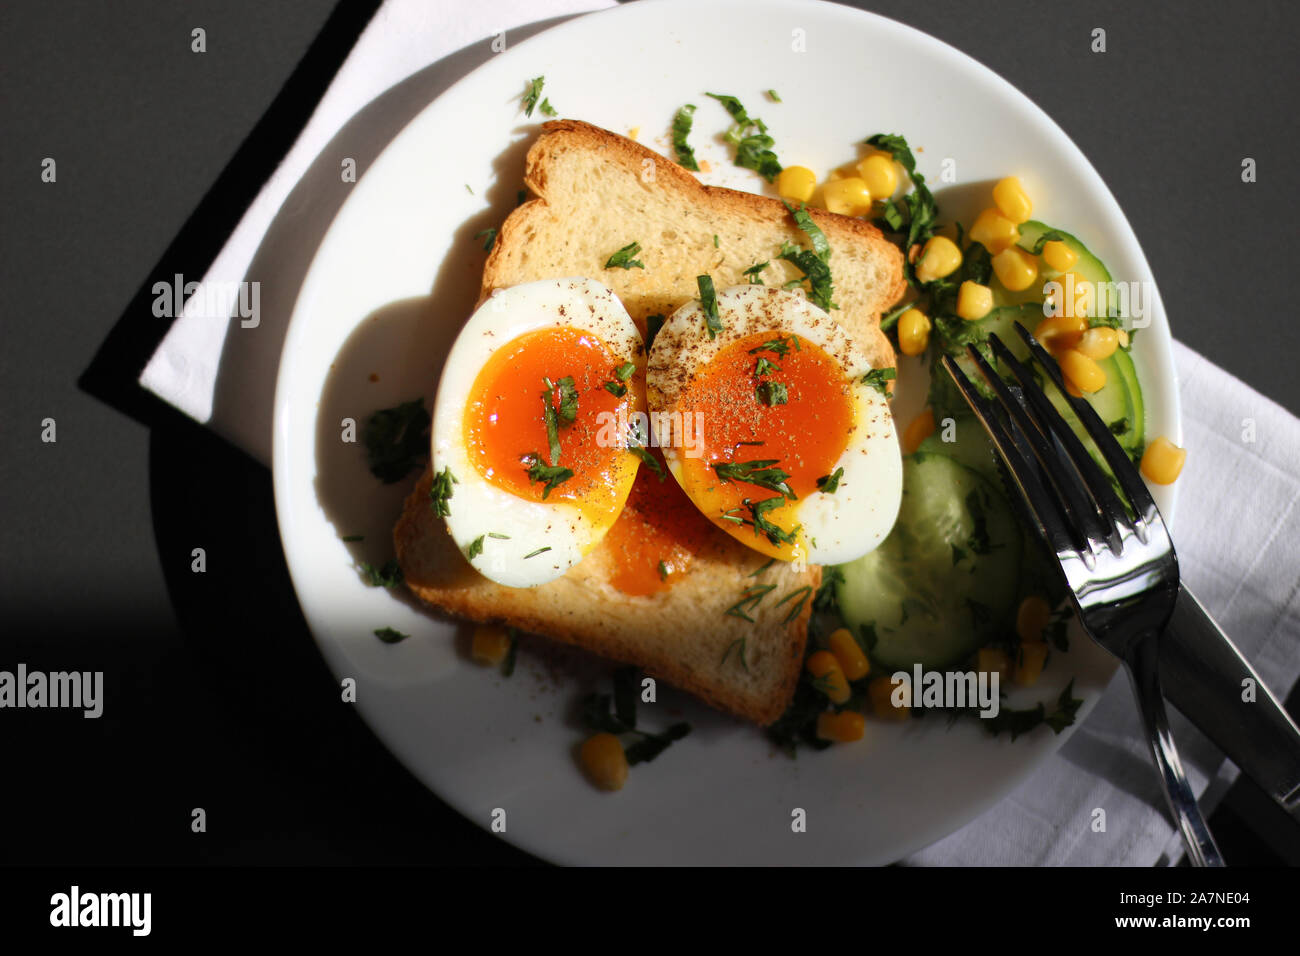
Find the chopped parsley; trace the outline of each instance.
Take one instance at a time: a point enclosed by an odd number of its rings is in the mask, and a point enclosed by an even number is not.
[[[755,370],[755,376],[760,377],[781,371],[780,366],[764,357],[760,356],[757,360]]]
[[[394,644],[406,639],[410,636],[390,627],[383,628],[374,630],[374,635],[386,644]]]
[[[764,283],[760,274],[769,267],[770,263],[766,261],[758,263],[745,270],[742,274],[748,278],[749,284],[754,284],[763,285]]]
[[[397,559],[391,559],[379,568],[365,562],[360,563],[360,568],[364,581],[368,586],[377,587],[393,588],[401,584],[403,580],[403,573]]]
[[[686,142],[693,126],[693,115],[697,107],[692,104],[687,104],[679,108],[674,117],[672,125],[672,134],[673,144],[679,165],[688,170],[699,171],[700,167],[694,155],[694,149]]]
[[[657,570],[660,577],[661,581],[666,581],[669,574],[669,571],[664,561],[660,560],[657,565]]]
[[[736,166],[756,171],[769,183],[773,182],[783,168],[772,148],[774,142],[762,120],[756,117],[750,117],[745,108],[736,97],[723,94],[705,93],[719,101],[733,118],[733,125],[723,137],[736,148],[734,162]]]
[[[483,552],[484,546],[485,535],[481,535],[472,541],[468,548],[467,557],[471,561]]]
[[[451,513],[448,501],[453,495],[452,485],[459,482],[450,471],[449,467],[445,467],[442,471],[433,475],[429,495],[434,513],[440,517],[448,517]]]
[[[860,383],[874,388],[884,395],[888,395],[888,389],[887,382],[897,379],[897,371],[895,367],[871,369],[861,377]]]
[[[823,566],[821,583],[813,600],[813,607],[817,610],[830,610],[837,606],[836,586],[845,580],[844,574],[839,566]]]
[[[795,265],[804,273],[809,285],[809,300],[827,312],[837,307],[832,301],[833,285],[829,262],[831,249],[823,231],[816,224],[803,205],[797,210],[783,201],[798,226],[808,237],[812,245],[812,250],[802,249],[787,241],[782,246],[778,257]]]
[[[781,357],[787,355],[793,346],[793,351],[801,351],[801,347],[797,336],[793,335],[786,337],[780,337],[767,341],[756,347],[749,350],[749,354],[755,354],[761,351],[769,351]]]
[[[614,673],[614,695],[593,693],[583,698],[579,706],[580,721],[589,731],[609,733],[617,735],[634,734],[640,738],[625,748],[625,755],[629,766],[651,761],[674,742],[687,736],[692,729],[689,723],[679,721],[658,734],[636,728],[636,713],[638,674],[634,668],[622,668]]]
[[[816,482],[819,490],[823,493],[828,494],[834,494],[838,489],[844,471],[843,467],[839,467],[832,474],[820,477]]]
[[[573,477],[574,472],[568,468],[545,464],[537,454],[533,452],[523,458],[528,467],[527,473],[531,482],[545,482],[542,495],[543,501],[547,498],[551,490]]]
[[[794,501],[797,496],[788,484],[789,474],[776,466],[778,459],[756,460],[745,462],[718,462],[711,465],[723,483],[743,482],[777,492]]]
[[[768,95],[775,103],[781,103],[783,102],[781,98],[775,89],[770,89],[766,91]]]
[[[713,340],[723,327],[719,315],[715,290],[712,278],[708,275],[699,275],[697,281],[701,303],[705,313],[706,326],[710,340]]]
[[[487,537],[495,539],[506,540],[510,539],[509,535],[493,532],[488,532]]]
[[[646,348],[648,353],[656,337],[666,320],[664,313],[647,316],[646,321]]]
[[[544,83],[544,76],[540,76],[529,81],[527,89],[521,100],[521,106],[526,116],[531,117],[538,103]]]
[[[783,383],[768,380],[763,382],[755,389],[758,400],[763,404],[772,407],[788,403],[788,387]]]
[[[888,200],[884,205],[881,219],[890,231],[901,232],[906,228],[905,252],[934,234],[937,227],[938,208],[923,176],[916,171],[915,159],[904,137],[896,134],[877,134],[868,138],[865,143],[888,153],[906,169],[914,188],[899,200]],[[909,283],[916,284],[913,266],[904,255],[905,269]]]
[[[652,453],[644,447],[639,445],[630,445],[629,450],[639,458],[643,463],[654,471],[660,482],[664,481],[666,477],[666,473],[664,467]]]
[[[779,506],[786,500],[782,494],[771,498],[761,500],[756,502],[748,498],[743,500],[742,505],[749,509],[751,518],[744,518],[737,514],[741,509],[735,508],[723,513],[722,518],[734,523],[753,526],[756,536],[762,534],[773,544],[793,544],[798,528],[793,532],[788,532],[767,519],[766,513]]]
[[[716,233],[713,236],[713,244],[715,248],[719,248],[719,237]]]
[[[619,382],[611,380],[603,383],[603,388],[616,397],[623,397],[627,391],[627,387]]]
[[[615,377],[620,381],[626,382],[635,372],[635,363],[629,362],[621,365],[615,370]]]
[[[549,99],[543,99],[538,107],[544,116],[553,117],[558,115],[558,113],[554,107],[550,104]]]
[[[907,302],[898,306],[883,316],[881,321],[880,328],[881,332],[888,332],[895,328],[901,315],[910,309],[915,308],[917,304],[916,302]]]
[[[553,384],[549,378],[543,378],[545,389],[542,393],[543,406],[543,415],[547,433],[551,465],[559,466],[561,450],[559,440],[559,427],[571,425],[576,418],[578,407],[578,395],[573,376],[566,376]],[[553,399],[558,388],[560,402],[558,408],[554,403]]]
[[[348,535],[341,538],[342,542],[359,542],[364,540],[364,535]]]
[[[498,232],[497,228],[488,228],[476,234],[475,239],[486,237],[484,243],[484,250],[489,251],[493,248]]]
[[[1033,255],[1040,255],[1047,242],[1054,241],[1064,241],[1066,235],[1054,230],[1048,230],[1039,237],[1032,246],[1025,246],[1023,243],[1019,244],[1019,248],[1023,249]]]
[[[639,242],[635,241],[618,250],[609,257],[605,265],[606,269],[621,268],[628,270],[635,268],[645,269],[644,263],[634,257],[643,250]]]
[[[363,443],[366,449],[369,468],[372,474],[386,484],[396,483],[420,466],[428,451],[430,416],[424,407],[424,400],[420,398],[374,412],[367,421],[363,430]]]
[[[535,550],[523,556],[524,560],[530,559],[541,554],[552,550],[552,546],[545,546]]]

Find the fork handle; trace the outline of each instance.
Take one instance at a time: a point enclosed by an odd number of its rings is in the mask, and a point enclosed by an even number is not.
[[[1300,823],[1300,729],[1250,665],[1184,584],[1162,641],[1160,651],[1161,679],[1169,702],[1173,704],[1296,821]],[[1249,703],[1243,700],[1243,690],[1250,685],[1255,692]]]
[[[1135,690],[1137,700],[1169,807],[1183,838],[1191,864],[1198,866],[1222,867],[1224,863],[1184,773],[1169,727],[1161,691],[1158,668],[1160,633],[1154,632],[1132,643],[1124,661]]]

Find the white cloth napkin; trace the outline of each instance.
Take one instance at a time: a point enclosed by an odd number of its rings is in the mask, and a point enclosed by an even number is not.
[[[503,30],[512,43],[537,30],[539,14],[555,18],[614,5],[608,0],[503,0],[474,4],[387,0],[366,28],[298,139],[244,216],[143,373],[142,385],[264,462],[270,461],[272,398],[279,348],[297,290],[296,282],[274,282],[286,274],[301,281],[303,262],[277,259],[278,243],[264,240],[277,229],[277,217],[299,216],[294,189],[323,149],[382,93],[384,120],[375,137],[378,149],[437,94],[493,54],[489,39]],[[1189,456],[1182,477],[1177,542],[1184,578],[1277,694],[1285,695],[1300,675],[1300,481],[1292,471],[1300,456],[1300,420],[1177,342],[1175,352]],[[1149,866],[1179,858],[1179,837],[1162,814],[1163,802],[1126,679],[1120,673],[1077,734],[1017,790],[973,823],[904,861],[921,865],[1063,864]],[[221,370],[221,387],[244,400],[213,404],[232,299],[219,291],[257,276],[279,292],[261,299],[262,355]],[[1216,800],[1237,773],[1208,742],[1175,713],[1172,722],[1186,768],[1203,802]],[[1093,832],[1094,808],[1106,810],[1106,832]]]

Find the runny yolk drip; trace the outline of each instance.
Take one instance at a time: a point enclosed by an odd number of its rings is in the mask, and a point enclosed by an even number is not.
[[[713,525],[707,521],[673,478],[666,474],[662,481],[651,467],[642,465],[624,509],[605,537],[602,546],[613,558],[615,567],[610,582],[623,593],[635,596],[646,596],[668,589],[688,567],[691,561],[717,533]],[[662,458],[657,450],[653,452],[663,468]]]
[[[642,385],[635,377],[620,383],[614,372],[622,363],[598,337],[577,328],[565,326],[538,330],[517,337],[494,352],[476,377],[465,410],[464,435],[471,460],[485,480],[525,500],[575,504],[598,526],[613,522],[637,464],[611,423],[638,406]],[[573,475],[550,489],[543,499],[546,482],[529,479],[529,465],[534,461],[572,470]],[[576,416],[565,424],[560,413],[563,396],[559,382],[571,376],[577,396]],[[546,402],[556,410],[560,454],[558,462],[552,461],[545,412]],[[626,393],[620,398],[604,387],[608,381],[626,386]]]
[[[818,491],[817,480],[833,472],[855,427],[852,384],[839,363],[819,347],[801,338],[795,350],[792,336],[769,332],[750,335],[723,348],[686,387],[676,405],[686,419],[702,413],[703,428],[697,442],[703,453],[694,458],[679,453],[684,488],[703,513],[739,540],[771,556],[791,560],[806,550],[796,529],[799,501]],[[756,516],[751,505],[783,494],[736,478],[723,482],[713,466],[722,463],[741,463],[766,460],[790,475],[786,482],[797,498],[787,499]],[[769,404],[756,391],[766,382],[785,386],[785,403]],[[795,542],[773,540],[753,524],[771,523],[795,538]],[[760,347],[777,339],[788,345],[784,355]],[[759,375],[759,358],[776,365]],[[768,396],[781,391],[768,385]]]

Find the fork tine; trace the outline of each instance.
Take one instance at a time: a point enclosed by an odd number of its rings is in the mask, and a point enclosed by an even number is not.
[[[1071,406],[1111,468],[1138,518],[1135,528],[1144,540],[1146,526],[1158,518],[1156,505],[1134,465],[1100,417],[1087,401],[1069,394],[1058,365],[1024,326],[1017,322],[1016,330],[1029,349],[1031,355],[1052,379],[1065,399]]]
[[[1098,506],[1100,519],[1104,526],[1106,539],[1115,553],[1122,553],[1120,523],[1128,520],[1128,512],[1117,496],[1109,479],[1103,472],[1075,433],[1048,399],[1028,368],[1021,363],[996,334],[990,334],[989,338],[993,351],[1001,365],[1010,370],[1020,385],[1022,394],[1038,424],[1051,434],[1064,449],[1069,460],[1075,467],[1084,486]]]
[[[1059,450],[1054,436],[1029,414],[1021,399],[1015,395],[974,346],[968,346],[966,351],[1003,406],[1027,437],[1065,516],[1071,525],[1077,551],[1092,556],[1096,546],[1108,541],[1108,533],[1100,511],[1063,452]]]
[[[1037,474],[1037,461],[1027,446],[1028,442],[1012,419],[1007,426],[1001,419],[996,405],[983,397],[952,357],[944,354],[940,360],[976,416],[985,427],[1002,462],[1022,494],[1010,496],[1029,524],[1034,526],[1050,548],[1059,553],[1077,548],[1067,523],[1056,502]]]

